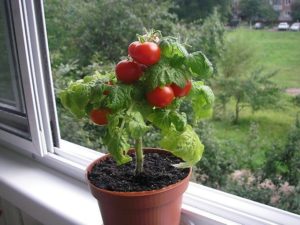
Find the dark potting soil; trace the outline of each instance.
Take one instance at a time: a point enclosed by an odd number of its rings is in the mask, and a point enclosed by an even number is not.
[[[134,172],[135,168],[135,156],[131,155],[133,158],[132,162],[119,166],[117,166],[115,161],[111,158],[107,158],[106,160],[99,163],[94,166],[91,171],[88,175],[88,179],[97,187],[111,191],[129,192],[138,191],[147,191],[160,189],[169,185],[174,184],[183,179],[188,175],[190,169],[183,169],[177,168],[172,165],[182,162],[180,159],[168,153],[161,154],[155,153],[145,153],[144,164],[144,172],[136,176]]]

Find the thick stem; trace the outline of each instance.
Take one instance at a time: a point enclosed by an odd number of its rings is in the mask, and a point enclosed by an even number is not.
[[[143,165],[144,157],[142,147],[142,138],[139,138],[135,140],[135,144],[136,158],[136,165],[135,174],[137,175],[142,173],[143,171]]]

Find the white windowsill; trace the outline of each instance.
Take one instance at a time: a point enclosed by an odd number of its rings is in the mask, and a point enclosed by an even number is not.
[[[9,150],[0,147],[0,194],[1,198],[5,199],[45,225],[97,225],[101,224],[101,218],[96,200],[92,196],[89,191],[86,184],[71,177],[49,168],[31,159]],[[267,224],[286,224],[293,225],[300,224],[300,216],[283,211],[241,198],[203,186],[191,183],[187,191],[184,196],[183,207],[183,217],[197,221],[194,225],[206,224],[213,225],[229,224],[233,225],[240,224],[258,225]]]

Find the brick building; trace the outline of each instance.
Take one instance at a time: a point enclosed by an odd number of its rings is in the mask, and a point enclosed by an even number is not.
[[[272,6],[275,11],[279,13],[278,21],[290,21],[292,20],[291,13],[291,6],[294,0],[269,0],[269,2]],[[239,15],[240,14],[239,5],[240,0],[232,0],[232,5],[233,13],[235,17]]]
[[[291,4],[292,4],[294,0],[273,0],[269,2],[272,4],[274,10],[280,13],[279,14],[278,20],[281,21],[290,21],[292,20],[291,13]]]

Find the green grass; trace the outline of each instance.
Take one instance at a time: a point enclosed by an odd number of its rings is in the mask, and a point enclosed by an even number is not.
[[[225,151],[234,152],[238,154],[244,155],[246,151],[249,151],[249,131],[252,123],[257,124],[259,137],[257,143],[259,147],[258,151],[264,152],[269,150],[273,144],[285,145],[288,133],[295,123],[296,115],[300,108],[292,103],[292,97],[284,93],[281,102],[282,109],[271,109],[259,111],[253,114],[249,108],[245,108],[240,115],[240,122],[236,125],[232,124],[232,120],[234,111],[234,104],[233,100],[228,106],[227,113],[225,119],[213,121],[216,137],[223,143],[230,141],[236,143],[237,149],[229,149],[224,145]],[[290,87],[296,87],[300,88],[300,32],[280,32],[264,30],[259,31],[242,28],[227,32],[227,38],[241,36],[247,42],[251,44],[256,51],[257,63],[257,67],[263,66],[266,71],[280,71],[273,79],[280,88],[284,89]],[[253,159],[263,163],[262,158]],[[240,154],[238,151],[242,151]]]
[[[274,77],[274,81],[282,88],[295,87],[300,87],[300,32],[280,32],[268,30],[253,30],[242,28],[230,32],[226,35],[232,37],[240,35],[244,38],[245,42],[249,42],[256,50],[259,63],[261,65],[267,70],[272,70],[270,71],[278,70],[278,74]]]
[[[251,123],[257,123],[259,132],[260,139],[268,143],[284,142],[287,134],[295,122],[296,115],[299,110],[293,105],[291,101],[292,97],[288,96],[284,96],[284,109],[273,109],[263,110],[252,113],[250,109],[246,108],[242,111],[240,116],[240,120],[238,124],[233,124],[231,118],[233,114],[233,108],[229,107],[226,119],[214,121],[214,125],[216,129],[216,135],[219,139],[223,139],[235,140],[241,143],[246,143]]]

